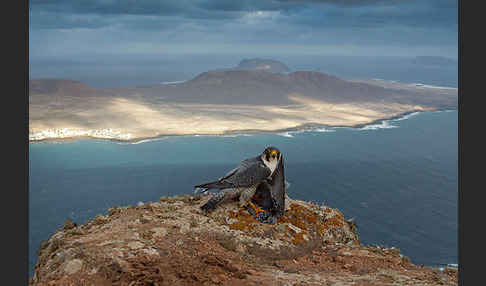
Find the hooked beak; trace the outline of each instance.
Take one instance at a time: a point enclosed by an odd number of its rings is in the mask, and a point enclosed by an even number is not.
[[[270,151],[270,156],[275,159],[276,157],[278,160],[277,155],[278,157],[277,151],[272,151],[271,153]]]

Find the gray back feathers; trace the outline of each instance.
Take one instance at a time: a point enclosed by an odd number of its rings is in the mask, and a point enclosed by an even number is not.
[[[263,180],[267,178],[271,175],[271,170],[267,167],[265,165],[259,155],[255,157],[251,158],[241,161],[240,165],[235,169],[229,172],[226,176],[221,179],[222,182],[226,182],[231,184],[235,187],[247,187],[255,185],[259,183]]]

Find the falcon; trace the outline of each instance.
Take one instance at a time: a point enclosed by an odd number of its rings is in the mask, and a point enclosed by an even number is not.
[[[254,209],[249,209],[249,212],[259,221],[263,223],[276,224],[278,218],[284,214],[285,210],[285,205],[286,191],[290,185],[285,179],[284,168],[284,159],[282,154],[276,169],[271,177],[263,181],[259,184],[253,197],[252,196],[252,201],[256,206],[260,206],[264,211],[258,212]]]
[[[254,195],[258,186],[264,181],[270,178],[276,169],[282,155],[278,148],[271,146],[265,149],[262,153],[255,157],[243,160],[236,168],[230,171],[224,176],[215,181],[195,186],[197,192],[206,192],[211,189],[217,189],[220,191],[215,195],[206,203],[200,207],[203,211],[208,212],[215,209],[217,206],[226,201],[238,198],[240,207],[244,207],[248,205],[258,213],[264,210],[256,206],[250,201]]]

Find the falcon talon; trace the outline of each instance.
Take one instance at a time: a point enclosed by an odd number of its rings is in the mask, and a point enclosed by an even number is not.
[[[265,211],[264,209],[258,206],[257,206],[250,201],[248,204],[250,208],[252,208],[255,212],[257,216],[261,213],[264,213]]]

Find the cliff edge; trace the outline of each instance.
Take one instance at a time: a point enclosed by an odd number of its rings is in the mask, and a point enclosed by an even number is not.
[[[29,285],[246,285],[457,285],[457,269],[447,267],[441,270],[414,265],[395,248],[373,247],[360,244],[355,223],[346,219],[340,211],[326,206],[287,198],[285,215],[274,225],[258,223],[246,210],[238,208],[237,203],[225,204],[209,214],[202,213],[198,208],[210,198],[197,195],[184,195],[172,197],[162,197],[159,202],[140,203],[135,207],[112,207],[106,216],[99,215],[82,225],[77,225],[68,219],[63,228],[56,231],[49,240],[42,243],[38,252],[38,261]]]

